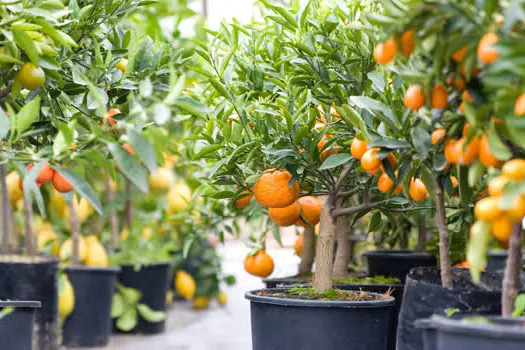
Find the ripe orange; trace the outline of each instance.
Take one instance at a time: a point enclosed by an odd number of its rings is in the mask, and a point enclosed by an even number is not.
[[[49,163],[44,163],[46,164],[42,166],[36,179],[37,184],[44,184],[52,180],[53,176],[55,172],[51,167]]]
[[[401,43],[403,54],[403,55],[407,57],[410,56],[413,51],[415,47],[415,43],[414,36],[415,32],[411,29],[405,31],[402,36],[401,39]]]
[[[508,216],[511,221],[516,222],[521,222],[521,221],[525,215],[525,197],[522,195],[516,195],[512,201],[510,206],[507,211]]]
[[[459,181],[458,180],[455,176],[451,176],[451,181],[453,188],[455,188],[459,185]]]
[[[481,141],[479,147],[479,158],[481,162],[484,166],[488,168],[491,167],[497,167],[501,166],[502,162],[495,157],[490,149],[489,143],[488,140],[488,135],[484,134],[481,139]]]
[[[367,151],[368,145],[367,141],[359,139],[356,136],[352,141],[350,149],[351,155],[355,158],[359,160],[360,160],[366,151]]]
[[[525,179],[525,160],[523,159],[513,159],[509,161],[508,161],[503,165],[502,170],[502,174],[509,179],[511,179],[515,181],[521,181]]]
[[[52,178],[52,183],[54,187],[57,191],[61,193],[65,193],[69,192],[73,190],[73,187],[70,182],[57,171],[55,171]],[[65,168],[64,164],[63,167]]]
[[[420,179],[416,178],[412,178],[410,183],[409,192],[411,198],[416,201],[422,201],[426,199],[428,195],[428,192],[425,185]]]
[[[497,50],[493,46],[493,44],[497,43],[499,39],[497,35],[493,33],[486,33],[481,39],[478,46],[477,51],[478,56],[483,63],[488,64],[492,63],[498,58],[499,54]]]
[[[456,77],[454,81],[454,85],[455,87],[458,91],[462,91],[466,89],[466,85],[465,80],[461,77]]]
[[[393,154],[391,153],[389,153],[386,159],[392,168],[395,169],[397,168],[397,160]],[[383,162],[381,162],[380,169],[384,172],[386,172],[385,168],[384,170]]]
[[[433,88],[431,92],[431,104],[433,109],[444,109],[447,107],[448,103],[448,93],[446,89],[443,84],[439,83],[436,83]]]
[[[497,177],[493,179],[492,179],[488,185],[488,192],[490,196],[501,196],[503,192],[505,186],[508,182],[508,180],[505,176],[501,175]]]
[[[460,152],[458,152],[457,147],[456,147],[459,141],[460,140],[456,140],[452,139],[451,140],[447,140],[445,141],[445,145],[444,154],[446,159],[449,164],[456,164],[459,162],[459,158]]]
[[[467,53],[467,48],[468,47],[464,46],[453,53],[452,58],[456,63],[461,63],[464,59]]]
[[[511,221],[506,215],[502,215],[502,216],[493,221],[491,226],[491,230],[493,235],[498,241],[503,242],[508,242],[512,233],[513,226]]]
[[[360,162],[362,167],[369,173],[373,175],[377,174],[379,168],[380,168],[381,164],[381,160],[377,155],[380,149],[378,148],[373,148],[368,150],[367,150],[362,157]]]
[[[477,157],[479,153],[480,143],[479,138],[475,138],[470,141],[468,145],[465,146],[466,138],[461,138],[455,145],[455,150],[458,154],[457,164],[462,165],[468,165],[472,163]]]
[[[122,145],[122,148],[129,152],[132,156],[136,156],[134,155],[136,154],[132,146],[131,145],[126,143]]]
[[[470,133],[471,125],[469,122],[466,122],[463,127],[462,134],[462,135],[465,139],[469,134]]]
[[[425,96],[423,90],[417,85],[411,85],[406,91],[404,95],[404,105],[408,108],[414,111],[418,111],[420,108],[424,106],[425,102]]]
[[[377,44],[374,50],[374,58],[377,63],[382,64],[387,64],[393,60],[397,52],[397,44],[395,39],[390,39],[382,43]]]
[[[287,170],[279,169],[277,170],[271,169],[264,172],[254,186],[253,190],[257,202],[263,206],[273,208],[283,208],[289,206],[297,200],[299,196],[299,184],[296,180],[291,185],[292,175]]]
[[[500,198],[498,197],[489,196],[481,199],[475,204],[474,211],[476,217],[481,220],[488,221],[493,221],[499,218],[503,213],[499,206]]]
[[[327,134],[326,133],[318,143],[317,146],[320,153],[320,158],[321,160],[326,158],[330,156],[331,154],[340,153],[340,149],[338,148],[325,149],[326,144],[334,137],[332,136]],[[335,146],[335,142],[330,146]]]
[[[243,209],[247,207],[250,203],[252,196],[253,198],[253,193],[249,190],[243,190],[239,195],[240,198],[236,200],[235,200],[234,204],[235,208],[239,209]]]
[[[273,222],[275,222],[277,225],[286,227],[295,224],[300,218],[301,213],[301,209],[297,201],[287,207],[283,208],[269,208],[268,213]]]
[[[478,76],[481,70],[479,68],[475,67],[470,71],[470,77],[474,77]],[[460,71],[463,76],[467,76],[466,66],[465,62],[464,64],[462,64]]]
[[[434,130],[431,135],[431,140],[432,144],[436,144],[444,137],[446,133],[445,129],[441,128]]]
[[[387,173],[382,173],[378,180],[378,188],[381,192],[386,193],[390,193],[392,190],[394,186],[394,181],[389,177]],[[393,192],[395,194],[399,194],[402,190],[402,185],[397,185],[399,186],[396,186]],[[397,177],[397,173],[396,171],[396,175]]]
[[[45,82],[45,73],[42,68],[38,67],[31,63],[27,61],[22,67],[18,73],[18,78],[22,87],[32,91],[37,89],[41,87]]]
[[[516,101],[515,105],[514,110],[516,116],[521,116],[525,114],[525,92],[524,94],[520,95]]]
[[[301,210],[301,216],[297,222],[297,224],[306,227],[314,226],[318,224],[320,220],[320,218],[322,207],[322,203],[317,197],[313,196],[304,196],[297,199]],[[302,219],[304,218],[307,222]]]
[[[304,235],[299,235],[296,240],[294,244],[294,248],[296,255],[301,256],[303,248]]]
[[[244,261],[244,267],[247,272],[253,275],[265,278],[269,276],[273,272],[274,268],[274,262],[272,258],[265,251],[261,249],[256,254],[251,256],[247,256]]]
[[[110,125],[116,125],[117,123],[117,122],[113,117],[114,115],[122,113],[121,112],[120,110],[115,108],[111,108],[106,114],[106,118],[107,120]]]

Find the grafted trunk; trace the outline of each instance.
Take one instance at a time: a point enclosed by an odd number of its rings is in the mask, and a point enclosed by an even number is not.
[[[318,292],[323,292],[333,288],[333,259],[334,255],[333,251],[334,245],[334,237],[336,230],[335,220],[331,217],[331,200],[327,200],[324,204],[321,211],[319,235],[317,240],[316,257],[316,270],[313,282],[314,289]]]
[[[502,289],[502,316],[506,317],[510,317],[514,309],[516,297],[517,297],[519,288],[520,280],[521,258],[521,251],[522,247],[521,242],[521,222],[515,225],[510,239],[508,253]]]
[[[111,177],[108,177],[107,182],[107,191],[108,201],[112,208],[109,213],[110,226],[112,241],[113,248],[116,248],[119,244],[119,233],[118,220],[117,213],[114,207],[115,197],[115,193],[113,190]]]
[[[80,235],[80,224],[76,210],[76,209],[73,203],[74,197],[71,202],[68,202],[70,216],[71,236],[72,242],[71,265],[79,265],[80,263],[79,253]]]
[[[301,255],[301,261],[299,267],[299,274],[305,274],[311,272],[314,260],[315,252],[315,228],[312,226],[305,228],[303,235],[303,247]]]
[[[1,253],[6,254],[9,252],[10,226],[11,221],[10,218],[10,210],[9,195],[6,180],[7,173],[6,169],[6,165],[0,165],[0,183],[2,194],[2,208],[1,206],[2,214],[2,238]]]
[[[447,225],[445,208],[443,187],[436,177],[435,182],[436,219],[439,233],[439,244],[440,266],[442,286],[449,289],[453,289],[452,271],[449,251],[450,253],[450,236]]]
[[[426,245],[427,232],[426,221],[425,217],[421,215],[418,220],[418,242],[416,250],[422,253],[425,249]]]
[[[133,192],[132,184],[127,178],[125,181],[125,187],[126,195],[128,196],[126,201],[125,208],[125,212],[126,222],[127,228],[131,231],[132,226],[133,222],[133,217],[132,196],[132,190]]]
[[[32,201],[29,195],[28,198],[24,197],[24,219],[25,237],[25,241],[26,251],[29,256],[35,256],[36,252],[35,245],[35,239],[33,229],[33,220]]]
[[[338,216],[336,223],[337,247],[336,255],[334,263],[334,278],[344,278],[348,276],[349,256],[349,247],[350,223],[346,216]]]

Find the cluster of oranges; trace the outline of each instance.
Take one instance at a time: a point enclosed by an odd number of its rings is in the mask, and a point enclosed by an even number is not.
[[[398,44],[400,44],[403,55],[407,57],[412,53],[415,47],[414,32],[413,30],[408,30],[404,32],[400,38],[393,38],[389,39],[384,42],[377,44],[375,48],[373,53],[375,61],[380,64],[388,64],[396,57],[398,49]]]
[[[501,175],[491,180],[488,186],[488,195],[477,202],[474,208],[474,212],[477,219],[490,223],[493,236],[505,246],[508,241],[512,232],[514,224],[521,223],[525,214],[525,195],[520,194],[516,195],[508,205],[503,204],[503,196],[504,188],[510,183],[523,183],[525,180],[525,159],[513,159],[505,163],[502,168]]]
[[[47,161],[40,169],[36,179],[36,183],[38,187],[51,181],[53,186],[57,191],[61,193],[65,193],[69,192],[73,190],[73,188],[69,181],[58,172],[51,168],[51,167]],[[23,181],[21,177],[19,180],[19,187],[23,192]],[[29,172],[34,166],[34,164],[30,164],[26,167]]]

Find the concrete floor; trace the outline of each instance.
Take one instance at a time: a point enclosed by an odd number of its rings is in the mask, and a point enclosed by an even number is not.
[[[167,330],[163,335],[149,336],[114,336],[107,349],[132,350],[157,350],[251,350],[250,313],[249,303],[244,297],[245,291],[262,288],[263,284],[260,279],[245,273],[243,266],[243,261],[249,249],[240,241],[230,241],[218,249],[223,259],[223,269],[225,273],[236,275],[237,284],[226,290],[229,299],[227,305],[221,308],[215,300],[211,305],[209,309],[200,311],[192,310],[190,302],[177,302],[169,311],[167,321]],[[296,273],[299,258],[295,256],[291,247],[295,239],[295,235],[288,233],[282,237],[286,248],[280,248],[273,242],[269,242],[267,251],[275,260],[275,270],[272,276],[280,277]]]

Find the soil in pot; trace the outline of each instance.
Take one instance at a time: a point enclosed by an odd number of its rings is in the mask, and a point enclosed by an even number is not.
[[[435,315],[428,319],[418,321],[417,325],[421,327],[427,336],[425,344],[424,350],[461,350],[465,349],[488,350],[502,349],[503,350],[520,350],[524,349],[525,339],[525,318],[504,318],[496,316],[466,316],[450,318]]]
[[[438,261],[434,255],[422,252],[416,252],[408,250],[377,250],[366,252],[362,255],[367,260],[368,274],[372,276],[379,275],[394,277],[399,278],[403,284],[404,283],[407,275],[411,269],[415,267],[436,266]]]
[[[288,289],[258,290],[246,293],[246,298],[250,300],[253,350],[297,349],[306,350],[317,350],[321,349],[340,350],[356,349],[365,350],[387,350],[387,335],[390,319],[390,314],[394,306],[394,298],[385,295],[363,292],[334,290],[323,293],[318,293],[308,288],[292,288]]]
[[[59,327],[58,310],[58,259],[44,256],[38,256],[32,257],[17,255],[4,255],[0,257],[0,299],[7,300],[33,300],[41,302],[41,308],[38,308],[35,313],[34,334],[34,350],[54,350],[59,348],[59,338],[58,331]]]
[[[41,307],[41,303],[37,301],[0,301],[0,349],[4,349],[29,350],[33,349],[33,337],[35,313],[36,310]]]
[[[434,314],[445,315],[448,310],[456,309],[460,312],[465,312],[483,314],[499,314],[501,310],[501,288],[503,275],[499,273],[482,273],[480,284],[476,286],[471,280],[469,269],[453,268],[453,279],[454,289],[450,290],[442,287],[439,267],[434,267],[413,268],[407,278],[404,291],[403,300],[398,322],[397,345],[397,350],[423,350],[423,338],[421,330],[415,327],[416,320],[430,317]]]
[[[147,305],[152,310],[166,312],[166,293],[168,286],[168,275],[169,263],[156,263],[134,267],[134,265],[126,264],[121,266],[121,270],[118,276],[118,283],[122,284],[123,286],[133,288],[139,291],[142,295],[140,303]],[[165,320],[157,322],[151,322],[146,320],[139,314],[136,326],[126,333],[153,334],[165,332]],[[118,329],[114,323],[113,331],[117,332],[123,332]]]
[[[295,275],[293,276],[278,278],[263,279],[263,283],[265,283],[267,289],[274,288],[288,287],[292,285],[299,284],[311,284],[314,273],[310,272],[308,273]],[[348,279],[359,279],[367,277],[365,273],[353,271],[349,273]],[[334,280],[334,283],[346,283],[344,282],[338,282],[338,280]],[[377,276],[380,278],[382,276]]]
[[[78,266],[76,267],[67,267],[64,269],[74,289],[75,301],[75,305],[73,311],[66,319],[63,327],[63,345],[69,347],[90,347],[107,346],[112,328],[111,310],[113,297],[116,286],[117,274],[120,269],[115,267],[101,268]]]

